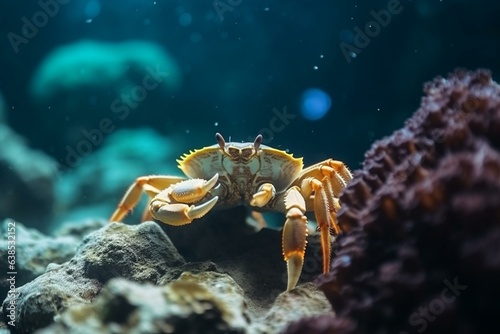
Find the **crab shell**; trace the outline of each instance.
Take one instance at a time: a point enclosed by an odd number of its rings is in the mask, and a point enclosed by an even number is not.
[[[217,206],[235,206],[249,203],[261,185],[265,183],[273,183],[277,193],[285,192],[302,172],[303,164],[303,158],[295,158],[292,154],[263,145],[256,145],[252,143],[242,143],[228,142],[222,147],[217,144],[192,151],[188,154],[184,154],[178,161],[179,167],[185,175],[192,179],[209,179],[218,173],[220,188],[213,191],[220,197]],[[272,201],[261,209],[272,209]]]

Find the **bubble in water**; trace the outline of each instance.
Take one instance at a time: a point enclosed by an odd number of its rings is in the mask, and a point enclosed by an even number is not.
[[[300,107],[303,117],[309,120],[318,120],[325,116],[329,110],[331,106],[331,99],[329,95],[321,89],[316,88],[312,88],[303,92],[301,99],[301,103]]]

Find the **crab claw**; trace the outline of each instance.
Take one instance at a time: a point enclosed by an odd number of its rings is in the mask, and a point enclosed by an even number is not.
[[[215,186],[218,180],[219,176],[217,172],[210,180],[198,179],[191,179],[180,182],[173,185],[170,190],[170,195],[175,201],[185,203],[194,203],[199,201],[203,199],[208,192]]]
[[[193,219],[201,218],[213,208],[218,200],[217,195],[208,201],[200,205],[192,205],[190,206],[186,204],[176,203],[166,203],[162,198],[157,198],[152,201],[150,205],[150,210],[154,218],[166,224],[177,226],[183,225],[191,223]]]
[[[268,183],[265,183],[259,187],[258,192],[254,194],[252,200],[250,201],[250,205],[253,206],[262,207],[266,205],[275,196],[276,192],[275,188],[272,184]]]

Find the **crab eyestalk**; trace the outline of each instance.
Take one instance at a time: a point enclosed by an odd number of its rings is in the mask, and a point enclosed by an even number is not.
[[[261,134],[257,135],[257,136],[254,141],[254,147],[256,153],[258,151],[263,140],[263,138]]]
[[[224,151],[225,145],[226,144],[224,139],[222,135],[220,133],[216,133],[215,137],[217,142],[222,150]]]

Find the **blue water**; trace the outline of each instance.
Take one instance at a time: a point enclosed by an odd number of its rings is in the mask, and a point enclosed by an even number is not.
[[[496,79],[500,72],[500,23],[496,16],[500,9],[499,1],[370,0],[360,1],[260,1],[237,0],[169,1],[40,0],[27,2],[5,1],[0,2],[0,94],[1,98],[0,125],[4,128],[0,140],[0,218],[10,217],[41,228],[66,220],[94,216],[107,218],[130,183],[138,176],[152,174],[182,175],[175,160],[188,150],[216,144],[214,134],[218,131],[231,141],[252,141],[260,132],[266,144],[304,158],[306,165],[332,157],[343,161],[355,171],[371,143],[399,128],[418,107],[424,83],[439,75],[445,76],[457,67],[490,69]],[[143,206],[133,214],[139,217]]]

